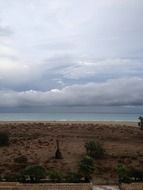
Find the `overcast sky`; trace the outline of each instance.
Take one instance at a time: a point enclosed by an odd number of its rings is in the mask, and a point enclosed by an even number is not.
[[[59,105],[72,106],[124,106],[136,106],[143,105],[143,13],[143,0],[29,0],[0,0],[0,107],[31,106]]]

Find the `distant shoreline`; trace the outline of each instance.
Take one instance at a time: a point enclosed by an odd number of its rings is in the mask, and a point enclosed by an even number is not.
[[[83,123],[88,124],[88,123],[91,124],[97,124],[112,125],[122,125],[129,126],[138,127],[138,122],[134,121],[72,121],[68,120],[64,121],[52,120],[51,121],[47,120],[43,121],[43,120],[36,121],[38,120],[33,121],[35,120],[17,121],[18,120],[14,121],[13,120],[11,121],[0,121],[0,124],[6,124],[15,123],[15,124],[19,123],[17,124],[22,123],[30,124],[37,123],[54,123],[52,124],[56,123],[59,124],[57,123],[61,124],[59,123],[64,124],[85,124]]]

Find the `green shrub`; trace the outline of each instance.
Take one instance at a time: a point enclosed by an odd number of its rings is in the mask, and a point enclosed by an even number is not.
[[[60,171],[56,170],[50,170],[49,172],[48,170],[48,175],[49,179],[55,182],[62,182],[64,178],[64,174]]]
[[[8,146],[9,144],[9,134],[6,132],[0,132],[0,146]]]
[[[0,181],[4,180],[3,179],[1,175],[0,176]]]
[[[34,166],[30,166],[26,167],[23,173],[24,176],[28,176],[29,177],[31,182],[38,182],[41,180],[39,179],[44,179],[47,175],[47,173],[44,167],[43,167],[39,165],[32,165]]]
[[[132,169],[131,171],[130,169],[129,176],[130,177],[132,181],[143,181],[143,171],[142,170]]]
[[[93,158],[94,159],[103,157],[103,156],[105,152],[105,151],[101,145],[97,142],[93,141],[89,141],[91,142],[87,142],[85,145],[87,155]]]
[[[79,172],[85,179],[85,181],[90,181],[92,175],[95,169],[94,164],[94,162],[92,158],[87,155],[85,155],[81,160],[79,164]]]
[[[17,180],[17,176],[14,174],[6,174],[4,177],[4,179],[8,182],[16,182]]]
[[[66,175],[65,180],[66,178],[66,182],[72,183],[76,183],[80,182],[81,178],[81,175],[77,173],[71,172],[70,172]]]
[[[118,174],[119,182],[130,182],[129,171],[129,169],[127,168],[128,167],[123,164],[118,164],[116,168],[117,174]]]

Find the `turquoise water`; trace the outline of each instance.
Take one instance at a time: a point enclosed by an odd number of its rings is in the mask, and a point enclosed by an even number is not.
[[[138,121],[138,118],[140,114],[127,114],[102,113],[98,114],[100,113],[0,113],[0,121],[64,121],[68,120],[71,121]]]

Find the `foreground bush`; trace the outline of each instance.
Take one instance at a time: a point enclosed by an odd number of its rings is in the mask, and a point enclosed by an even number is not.
[[[117,171],[118,176],[119,180],[119,182],[133,182],[137,181],[139,182],[143,181],[143,170],[133,169],[129,169],[126,165],[122,164],[119,164],[116,169]]]
[[[3,177],[5,181],[6,180],[8,182],[14,182],[18,181],[17,178],[18,177],[14,174],[8,174]]]
[[[65,178],[66,182],[71,183],[79,183],[81,180],[81,175],[77,174],[79,173],[69,172],[66,176]]]
[[[8,146],[9,144],[9,134],[6,132],[0,132],[0,146]]]
[[[127,168],[128,167],[123,164],[118,164],[116,168],[117,174],[118,174],[119,182],[129,182],[130,180],[129,173],[129,169]]]
[[[53,181],[54,182],[62,182],[64,179],[64,175],[61,171],[55,170],[50,170],[49,172],[48,170],[48,175],[49,179]]]
[[[142,170],[132,169],[131,171],[130,169],[129,176],[131,181],[143,181],[143,171]]]
[[[31,182],[39,182],[41,178],[42,179],[46,178],[47,174],[47,173],[44,167],[43,167],[39,165],[33,165],[35,166],[30,166],[26,167],[26,168],[23,173],[24,176],[28,176],[29,177]]]
[[[92,158],[87,155],[85,155],[81,160],[79,164],[79,172],[84,178],[86,182],[90,181],[92,177],[91,177],[95,169],[94,166],[94,162]]]

